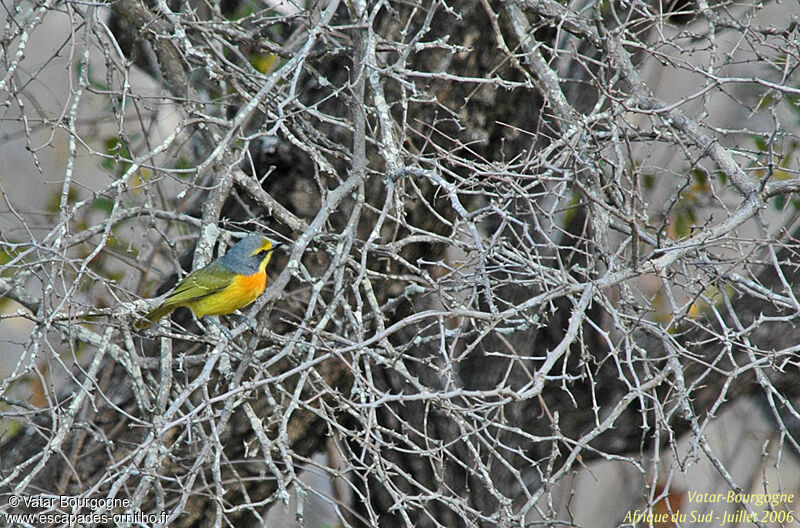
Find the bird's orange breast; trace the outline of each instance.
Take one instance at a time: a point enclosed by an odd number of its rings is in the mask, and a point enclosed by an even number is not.
[[[253,300],[264,292],[266,285],[266,281],[267,277],[265,272],[258,272],[249,276],[239,275],[234,278],[234,283],[232,287],[240,289],[243,297],[248,297]]]
[[[185,305],[192,309],[199,318],[207,315],[224,315],[229,314],[248,305],[264,292],[267,278],[265,272],[258,272],[250,276],[236,275],[229,286],[218,292]]]
[[[242,303],[237,309],[249,304],[265,291],[266,283],[266,273],[262,272],[258,272],[250,276],[238,275],[234,278],[233,283],[227,289],[232,296],[238,298]]]

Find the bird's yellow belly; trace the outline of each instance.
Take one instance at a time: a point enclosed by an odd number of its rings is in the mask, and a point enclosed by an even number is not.
[[[197,317],[203,317],[207,315],[224,315],[229,314],[250,304],[265,290],[266,282],[266,273],[257,273],[249,277],[240,276],[235,278],[231,285],[222,291],[201,299],[187,303],[187,307],[191,308],[195,313]]]

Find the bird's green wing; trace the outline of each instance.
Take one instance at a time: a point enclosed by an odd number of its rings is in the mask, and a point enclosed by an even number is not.
[[[136,327],[141,329],[149,327],[152,323],[156,322],[176,308],[197,301],[221,291],[231,284],[234,274],[215,261],[208,266],[190,274],[179,283],[173,291],[160,306],[148,313],[145,318],[135,323]]]
[[[233,274],[215,262],[206,267],[191,273],[180,282],[162,305],[167,306],[179,306],[191,302],[199,300],[222,290],[231,284],[232,280]]]

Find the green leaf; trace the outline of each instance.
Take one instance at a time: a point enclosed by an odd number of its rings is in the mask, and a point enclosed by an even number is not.
[[[108,171],[120,176],[126,172],[132,164],[126,160],[132,159],[131,153],[125,144],[117,136],[110,136],[104,142],[104,147],[105,151],[111,158],[106,159],[101,162],[101,166]]]
[[[48,213],[54,214],[58,213],[61,205],[61,191],[51,193],[46,202],[45,209]],[[78,197],[78,192],[72,185],[67,192],[67,205],[72,204],[76,202]]]
[[[706,171],[699,167],[692,170],[692,174],[696,182],[700,185],[704,187],[708,184],[708,175]]]
[[[103,197],[95,199],[91,202],[90,206],[91,208],[105,213],[108,215],[110,215],[113,208],[114,202],[108,198]]]

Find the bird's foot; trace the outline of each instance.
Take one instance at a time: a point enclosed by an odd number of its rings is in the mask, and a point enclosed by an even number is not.
[[[229,340],[227,341],[233,341],[233,337],[229,330],[224,326],[221,322],[214,318],[209,316],[204,316],[203,319],[204,320],[211,323],[218,328],[223,335]]]
[[[256,323],[252,318],[238,311],[236,314],[240,322],[244,322],[253,333],[257,333],[258,331]]]

